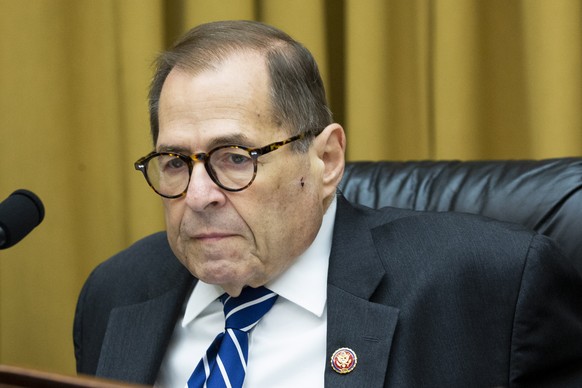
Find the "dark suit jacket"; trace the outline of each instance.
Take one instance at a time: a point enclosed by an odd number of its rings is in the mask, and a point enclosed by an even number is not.
[[[325,375],[326,387],[462,387],[582,386],[582,281],[548,239],[515,225],[454,213],[421,213],[391,208],[376,210],[353,206],[339,195],[328,280],[328,356],[341,347],[350,347],[357,354],[358,362],[354,372],[340,376],[327,365]],[[154,382],[176,321],[181,315],[184,301],[196,281],[171,253],[164,232],[146,238],[100,265],[90,276],[79,298],[74,325],[75,354],[79,373],[146,384]]]

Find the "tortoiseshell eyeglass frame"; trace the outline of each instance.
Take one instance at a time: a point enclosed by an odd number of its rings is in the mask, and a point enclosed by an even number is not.
[[[261,156],[276,150],[287,144],[300,140],[309,136],[317,137],[323,130],[307,131],[284,140],[272,143],[262,147],[254,148],[238,145],[224,145],[215,148],[206,153],[198,153],[190,155],[170,152],[159,152],[153,151],[137,160],[134,164],[135,169],[142,172],[149,186],[159,195],[166,198],[178,198],[185,195],[189,186],[192,173],[195,162],[200,162],[204,164],[205,169],[212,180],[215,184],[226,191],[235,192],[241,191],[249,187],[255,179],[257,172],[257,159]],[[247,152],[253,161],[253,172],[252,176],[247,184],[239,188],[233,188],[223,185],[218,179],[210,163],[207,163],[213,153],[226,148],[235,148],[243,150]],[[169,195],[159,192],[150,181],[147,171],[147,165],[149,161],[159,156],[170,156],[178,158],[185,162],[188,166],[189,172],[188,180],[183,191],[175,195]]]

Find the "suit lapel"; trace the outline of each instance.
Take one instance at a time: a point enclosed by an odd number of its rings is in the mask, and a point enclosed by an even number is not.
[[[101,355],[96,375],[112,379],[121,379],[150,385],[154,383],[177,320],[181,312],[184,301],[193,284],[192,277],[184,270],[183,279],[178,284],[163,294],[138,304],[129,305],[113,309],[110,315],[102,347]]]
[[[336,218],[328,278],[328,313],[327,354],[329,358],[338,348],[347,347],[353,350],[357,357],[357,365],[352,372],[345,374],[336,373],[328,363],[325,370],[325,387],[352,387],[356,386],[375,387],[383,387],[392,341],[398,317],[398,309],[369,301],[386,273],[376,253],[366,215],[352,206],[342,197],[338,195],[338,212]]]

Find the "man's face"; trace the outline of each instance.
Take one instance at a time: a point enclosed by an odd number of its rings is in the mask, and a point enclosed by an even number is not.
[[[187,194],[179,199],[164,199],[166,220],[169,242],[175,254],[194,276],[208,283],[221,285],[229,294],[236,296],[246,284],[255,287],[265,284],[285,270],[313,241],[320,227],[324,211],[325,197],[331,195],[322,182],[323,164],[316,151],[315,143],[307,153],[295,153],[289,144],[259,158],[256,178],[250,187],[240,192],[229,192],[220,188],[212,181],[201,163],[195,164]],[[160,98],[159,115],[159,135],[156,147],[158,151],[170,150],[188,154],[207,152],[220,145],[230,144],[258,147],[288,138],[289,134],[272,122],[268,75],[263,59],[256,55],[234,55],[215,70],[208,70],[193,76],[184,71],[173,70],[165,81]]]

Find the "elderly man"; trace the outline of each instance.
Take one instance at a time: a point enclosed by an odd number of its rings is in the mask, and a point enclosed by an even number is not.
[[[134,164],[164,201],[167,231],[147,237],[99,266],[89,278],[80,296],[75,320],[74,337],[78,372],[132,382],[172,387],[259,387],[582,386],[582,282],[549,240],[519,227],[465,215],[421,213],[390,208],[374,210],[352,205],[336,192],[344,167],[345,135],[342,127],[332,121],[316,62],[303,46],[275,28],[248,20],[204,24],[188,32],[174,47],[160,56],[150,92],[150,111],[154,150]]]

